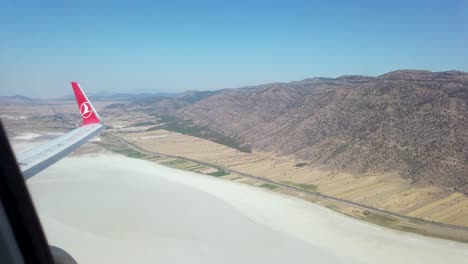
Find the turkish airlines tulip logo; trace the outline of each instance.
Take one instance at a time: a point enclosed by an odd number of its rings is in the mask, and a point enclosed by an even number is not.
[[[86,119],[91,116],[92,112],[91,108],[88,102],[85,102],[81,104],[80,109],[81,116],[85,119]]]

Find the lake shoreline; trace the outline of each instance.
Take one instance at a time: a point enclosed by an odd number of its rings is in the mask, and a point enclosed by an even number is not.
[[[401,215],[345,200],[332,197],[305,189],[291,183],[287,184],[251,175],[210,163],[179,156],[162,153],[158,153],[146,150],[120,136],[114,135],[107,135],[105,141],[109,142],[110,137],[114,139],[113,144],[117,141],[128,146],[131,150],[124,151],[113,148],[103,143],[100,145],[111,151],[131,157],[149,160],[177,169],[183,169],[197,172],[193,166],[186,169],[176,160],[183,160],[208,167],[214,168],[216,170],[206,173],[200,173],[210,176],[214,176],[226,179],[232,181],[237,181],[241,178],[246,177],[252,179],[246,184],[268,189],[272,191],[292,196],[317,204],[353,218],[392,229],[432,237],[450,240],[460,242],[468,243],[468,227],[449,225],[441,223],[426,221],[422,219],[408,217],[404,215]],[[225,174],[216,175],[216,171],[221,172],[230,172]]]

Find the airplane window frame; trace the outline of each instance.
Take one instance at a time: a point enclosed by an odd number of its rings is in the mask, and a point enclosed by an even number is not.
[[[24,261],[19,263],[28,263],[47,264],[54,263],[46,238],[24,180],[9,142],[1,120],[0,121],[0,161],[0,199],[7,219],[10,225],[6,224],[1,228],[10,228],[15,240],[17,248],[20,252]],[[14,245],[11,246],[9,250],[14,249]]]

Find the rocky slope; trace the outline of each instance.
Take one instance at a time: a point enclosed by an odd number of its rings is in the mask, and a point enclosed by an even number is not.
[[[347,170],[359,173],[393,171],[414,182],[422,182],[446,186],[468,194],[468,73],[454,71],[446,72],[436,72],[406,70],[391,72],[377,77],[355,76],[344,76],[337,78],[315,78],[289,83],[276,83],[238,89],[226,89],[190,103],[187,99],[183,105],[172,105],[171,113],[217,132],[242,141],[254,149],[272,151],[287,155],[291,154],[312,164],[339,170]]]

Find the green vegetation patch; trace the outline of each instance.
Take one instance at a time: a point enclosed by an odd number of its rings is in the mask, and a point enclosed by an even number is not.
[[[325,207],[329,208],[330,209],[335,211],[339,211],[340,208],[336,205],[326,205]]]
[[[216,172],[208,173],[208,175],[209,175],[217,177],[220,177],[225,176],[230,174],[230,173],[223,170],[220,170]]]
[[[191,161],[186,160],[182,159],[171,159],[171,160],[160,162],[161,164],[172,167],[185,170],[199,173],[200,170],[203,170],[208,168],[207,166]],[[219,171],[214,173],[217,174],[212,176],[218,176],[216,177],[223,176],[228,174],[230,174],[223,171]]]
[[[207,126],[200,126],[195,124],[189,120],[185,120],[177,117],[165,115],[154,115],[159,118],[160,125],[152,127],[146,130],[149,131],[163,129],[179,133],[197,137],[209,140],[213,142],[227,146],[238,150],[242,152],[251,153],[252,151],[250,147],[243,145],[240,139],[227,136],[215,131],[210,130]]]
[[[111,149],[112,148],[117,146],[114,144],[99,142],[93,142],[94,144],[99,145],[107,149]]]
[[[296,187],[307,191],[316,192],[318,190],[318,186],[313,184],[296,183],[289,181],[281,181],[281,183]]]
[[[110,148],[111,151],[124,155],[128,157],[135,158],[144,158],[148,156],[145,154],[130,148],[122,148],[118,149],[114,148]]]
[[[303,167],[307,165],[307,163],[302,162],[300,163],[295,164],[296,167]]]
[[[424,235],[428,235],[426,231],[418,228],[405,226],[398,226],[398,229],[408,232],[416,233]]]
[[[128,147],[121,144],[116,144],[99,142],[95,142],[95,144],[99,145],[113,152],[124,155],[128,157],[135,158],[149,158],[150,156]]]
[[[200,170],[206,169],[206,167],[202,165],[194,163],[188,163],[190,164],[186,164],[182,166],[178,166],[178,168],[182,168],[182,169],[191,171],[196,172],[198,172]]]
[[[203,165],[197,164],[190,164],[185,168],[191,170],[205,168]]]
[[[309,191],[317,191],[318,188],[317,185],[311,184],[296,184],[294,185],[302,189]]]
[[[189,168],[190,170],[195,172],[199,172],[208,168],[204,166],[199,165],[201,166],[191,167]]]
[[[259,185],[259,187],[266,188],[272,190],[279,188],[277,185],[268,183],[263,183],[265,184]]]
[[[143,122],[140,122],[132,124],[132,126],[150,126],[155,125],[158,123],[151,121],[147,121]]]
[[[374,213],[370,213],[366,215],[362,218],[362,219],[366,221],[380,225],[387,226],[394,226],[398,221],[396,219],[382,215]]]
[[[181,159],[173,159],[175,160],[171,160],[163,162],[162,163],[162,164],[170,166],[180,166],[188,162],[188,161]]]

